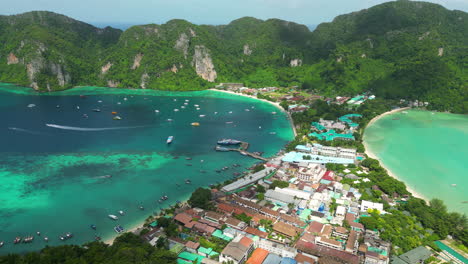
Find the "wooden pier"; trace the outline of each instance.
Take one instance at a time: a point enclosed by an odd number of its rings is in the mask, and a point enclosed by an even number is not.
[[[247,151],[250,145],[248,142],[241,142],[239,148],[226,148],[230,151],[235,151],[241,153],[242,155],[249,156],[253,158],[258,159],[264,161],[268,161],[268,159],[260,156],[258,155]]]

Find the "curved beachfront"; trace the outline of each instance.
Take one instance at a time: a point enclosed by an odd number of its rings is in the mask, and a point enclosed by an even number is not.
[[[467,203],[468,197],[463,191],[467,183],[463,176],[468,174],[468,168],[466,162],[468,143],[466,139],[468,135],[468,116],[443,113],[436,113],[420,110],[398,109],[374,118],[367,127],[364,134],[364,143],[367,155],[372,158],[378,159],[391,176],[405,182],[407,188],[414,196],[428,200],[435,198],[439,198],[445,201],[449,209],[463,213],[468,211]]]
[[[78,244],[93,240],[96,234],[108,242],[117,234],[112,230],[115,225],[120,224],[128,231],[140,226],[146,217],[179,201],[185,201],[197,187],[219,183],[232,178],[235,173],[240,173],[258,161],[235,152],[223,153],[213,151],[218,138],[234,138],[249,142],[251,150],[263,152],[265,157],[272,156],[294,137],[287,115],[275,106],[253,99],[212,91],[174,92],[86,87],[79,87],[62,92],[39,94],[31,89],[0,84],[0,110],[9,113],[3,120],[6,128],[2,130],[0,160],[3,165],[0,174],[2,179],[0,213],[9,216],[0,218],[0,237],[8,241],[39,231],[49,238],[49,245],[66,244]],[[1,249],[11,252],[37,251],[46,245],[40,238],[36,243],[13,246],[10,242]],[[63,242],[57,238],[67,232],[75,233],[74,238]],[[165,144],[169,135],[175,136],[172,145]],[[115,121],[112,112],[116,112],[123,119]],[[162,195],[169,195],[169,200],[158,202]],[[108,218],[110,214],[119,216],[117,222]],[[194,122],[200,122],[200,127],[190,126]],[[229,170],[216,172],[227,165]],[[92,230],[89,225],[96,225],[97,231]],[[188,178],[192,181],[189,185],[184,180]],[[124,211],[124,215],[119,215],[118,210]],[[34,226],[29,220],[34,218]],[[99,108],[100,112],[92,111]],[[85,192],[86,196],[78,195]]]

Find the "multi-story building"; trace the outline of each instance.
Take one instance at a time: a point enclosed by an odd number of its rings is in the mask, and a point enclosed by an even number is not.
[[[317,181],[325,174],[326,170],[321,164],[315,163],[310,163],[305,166],[307,167],[299,167],[297,174],[298,179],[304,181],[315,182]]]
[[[247,259],[248,255],[252,252],[254,248],[252,239],[242,236],[237,236],[227,245],[221,253],[218,260],[222,263],[231,261],[235,264],[244,264]]]

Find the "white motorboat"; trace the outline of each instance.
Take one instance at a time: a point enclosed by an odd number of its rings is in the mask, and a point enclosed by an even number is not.
[[[113,220],[118,220],[118,217],[114,215],[111,214],[107,216],[109,217],[109,218]]]

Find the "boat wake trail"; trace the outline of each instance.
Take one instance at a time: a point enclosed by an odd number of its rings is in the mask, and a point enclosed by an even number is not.
[[[94,128],[87,128],[81,127],[65,126],[54,124],[46,124],[46,126],[59,129],[66,130],[81,131],[88,132],[97,131],[116,130],[132,129],[141,128],[148,127],[146,126],[140,126],[120,127],[114,127]]]
[[[13,130],[14,131],[26,133],[36,135],[43,135],[43,133],[33,131],[20,128],[14,127],[8,127],[9,130]]]

